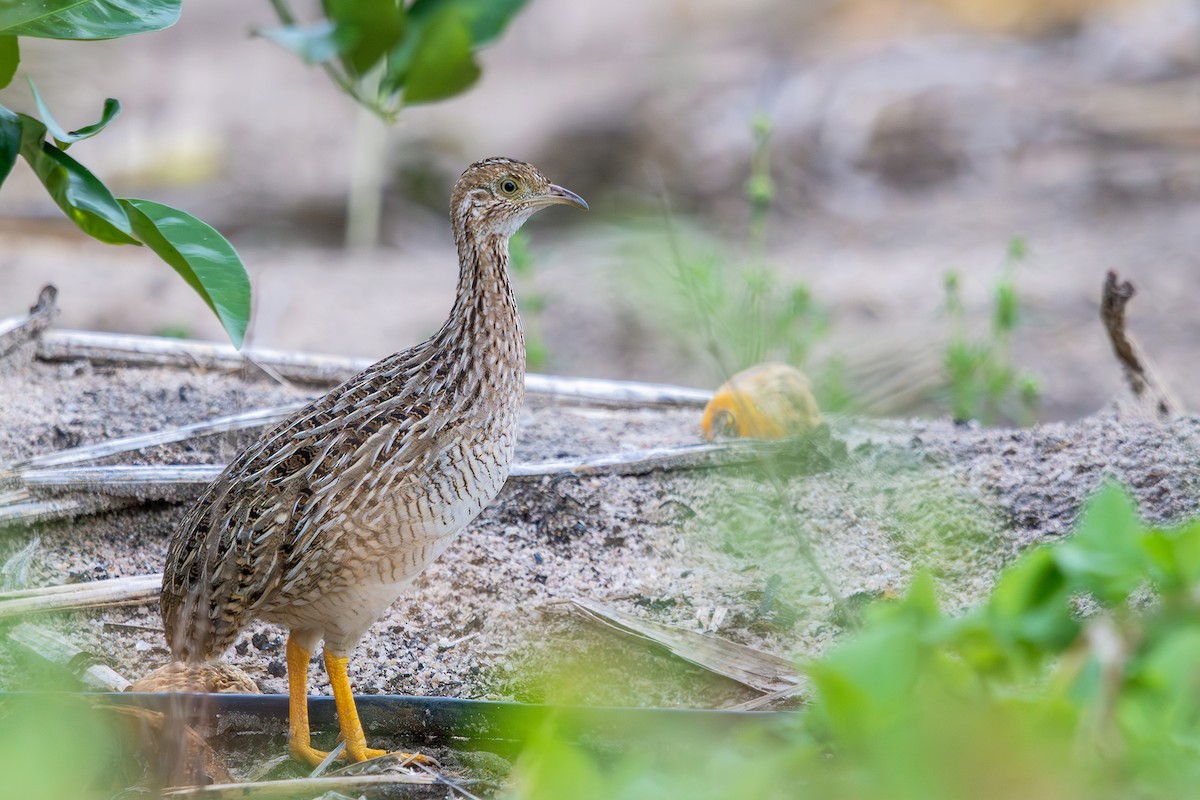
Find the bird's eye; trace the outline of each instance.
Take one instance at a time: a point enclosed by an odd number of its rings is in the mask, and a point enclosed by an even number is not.
[[[514,194],[517,190],[517,184],[512,179],[505,179],[500,185],[501,191],[506,194]]]

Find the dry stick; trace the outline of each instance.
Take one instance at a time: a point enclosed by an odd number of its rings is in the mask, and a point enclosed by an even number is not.
[[[167,430],[118,438],[98,443],[59,450],[0,465],[0,486],[13,482],[17,472],[32,469],[83,463],[125,452],[131,452],[216,434],[263,427],[280,422],[290,414],[303,407],[303,401],[290,404],[259,409],[197,422]]]
[[[235,372],[244,369],[246,363],[240,352],[228,345],[146,336],[78,331],[51,330],[45,333],[39,342],[38,357],[50,361],[86,359],[93,362],[129,366],[195,368],[214,371]],[[339,383],[367,366],[369,360],[317,355],[266,349],[252,349],[248,352],[255,362],[268,364],[289,379],[303,383],[329,385]]]
[[[16,474],[28,470],[82,463],[121,453],[147,449],[152,447],[194,439],[214,434],[266,426],[280,421],[303,405],[298,403],[261,409],[199,422],[168,430],[119,438],[95,444],[65,449],[32,457],[0,466],[0,486],[6,481],[10,483],[17,479],[27,483],[27,474]],[[666,458],[669,466],[674,451],[681,451],[680,458],[687,458],[682,453],[683,448],[664,448],[640,451],[646,459]],[[561,463],[565,465],[560,471],[586,470],[591,462],[585,459],[546,463]],[[617,458],[627,460],[639,454],[633,453],[599,457],[596,462],[606,459]],[[699,452],[709,445],[692,448]]]
[[[40,292],[37,301],[26,316],[8,318],[0,321],[0,359],[20,345],[34,338],[50,325],[59,312],[55,302],[58,290],[52,285],[45,285]]]
[[[126,498],[140,500],[178,499],[182,491],[201,490],[219,475],[225,465],[120,465],[39,469],[28,469],[13,473],[26,489],[44,493],[86,492],[90,495],[101,494],[107,498]],[[509,479],[516,481],[567,474],[582,475],[641,475],[656,471],[711,468],[756,462],[767,456],[780,454],[788,444],[745,440],[612,453],[598,456],[514,464]],[[0,519],[7,509],[0,500]]]
[[[649,621],[591,600],[573,598],[570,603],[588,618],[623,632],[655,642],[685,660],[762,692],[775,692],[794,689],[805,692],[805,681],[789,660],[709,634],[696,632],[676,626]]]
[[[139,604],[157,601],[161,588],[162,574],[118,578],[79,584],[60,585],[0,593],[0,619],[31,613],[130,604]]]
[[[323,796],[331,792],[348,792],[355,796],[369,788],[402,785],[434,785],[439,782],[435,777],[423,774],[406,775],[373,775],[333,776],[202,786],[167,789],[160,796],[164,798],[187,798],[191,800],[289,800],[299,797],[314,797]]]
[[[178,495],[180,490],[200,490],[219,476],[225,465],[122,465],[41,469],[19,472],[19,478],[28,489],[37,490],[41,493],[76,492],[103,493],[107,496],[138,498],[142,500],[156,500]]]
[[[167,430],[118,438],[90,445],[80,446],[43,454],[0,466],[0,482],[12,478],[17,471],[33,468],[49,467],[86,462],[121,453],[135,451],[215,434],[261,427],[279,422],[289,414],[302,407],[304,403],[294,403],[219,417]]]
[[[85,498],[66,498],[46,500],[19,499],[0,504],[0,532],[7,526],[27,526],[33,524],[90,515],[121,508],[136,502],[133,498],[126,498],[93,496]]]
[[[105,664],[100,662],[95,655],[82,650],[58,633],[25,622],[8,632],[8,639],[35,654],[42,659],[68,671],[90,691],[123,692],[131,685],[130,681]]]
[[[1118,283],[1118,277],[1115,271],[1109,270],[1106,275],[1100,308],[1101,319],[1110,338],[1114,352],[1134,396],[1139,401],[1152,403],[1157,416],[1164,419],[1175,415],[1179,407],[1164,383],[1157,377],[1155,369],[1141,349],[1125,329],[1125,312],[1127,303],[1136,293],[1134,286],[1128,281]]]
[[[267,349],[248,349],[245,356],[230,346],[157,337],[110,334],[75,331],[48,331],[40,338],[38,356],[45,360],[73,360],[83,358],[93,362],[135,366],[167,366],[236,372],[244,367],[246,357],[258,365],[273,368],[282,377],[304,384],[329,385],[343,381],[374,363],[370,360]],[[555,399],[616,406],[668,406],[703,407],[711,397],[711,391],[661,384],[529,374],[526,378],[527,393]]]

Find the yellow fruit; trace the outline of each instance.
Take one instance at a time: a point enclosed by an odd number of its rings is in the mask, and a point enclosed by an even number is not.
[[[719,387],[705,409],[701,424],[705,437],[710,440],[721,437],[780,439],[807,433],[821,424],[821,416],[807,377],[799,370],[786,364],[768,363],[754,366],[736,374]]]

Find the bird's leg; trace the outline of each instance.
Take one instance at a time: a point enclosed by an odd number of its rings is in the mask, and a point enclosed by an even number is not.
[[[385,755],[387,751],[366,747],[365,736],[357,710],[347,672],[348,657],[343,655],[335,655],[326,650],[324,654],[324,660],[334,695],[341,733],[346,745],[346,753],[349,761],[356,762]],[[397,752],[390,754],[402,760],[436,766],[437,761],[425,755]]]
[[[289,749],[294,759],[315,766],[319,765],[328,754],[311,746],[308,712],[307,673],[311,653],[297,642],[295,635],[290,634],[287,642],[286,653],[288,685],[289,689]]]

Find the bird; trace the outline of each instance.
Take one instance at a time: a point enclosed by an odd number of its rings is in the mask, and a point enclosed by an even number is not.
[[[307,707],[307,669],[320,642],[349,761],[362,761],[385,753],[367,746],[348,677],[348,656],[364,634],[406,588],[497,495],[509,474],[524,392],[525,352],[520,316],[507,271],[509,237],[538,210],[557,203],[587,209],[580,195],[548,181],[536,167],[514,159],[493,157],[469,165],[452,189],[450,211],[460,273],[452,308],[446,322],[427,340],[380,360],[272,428],[238,454],[182,517],[169,542],[160,605],[167,639],[175,659],[196,665],[221,656],[254,617],[287,627],[286,665],[289,694],[289,750],[294,759],[316,766],[328,755],[312,746]]]
[[[701,425],[705,438],[734,437],[780,439],[804,434],[821,426],[821,415],[807,376],[795,367],[779,363],[762,363],[738,372],[718,388],[704,410]]]

